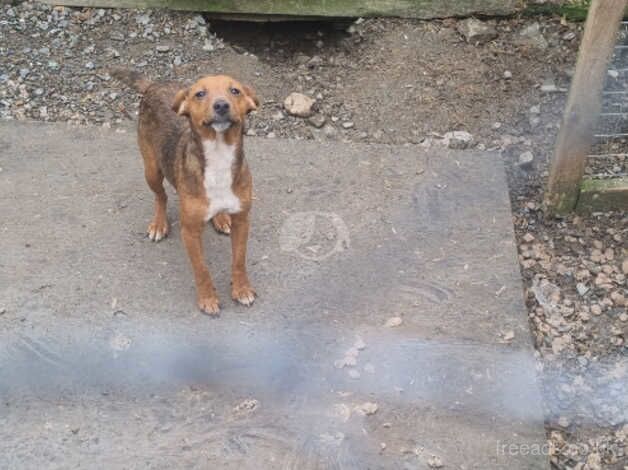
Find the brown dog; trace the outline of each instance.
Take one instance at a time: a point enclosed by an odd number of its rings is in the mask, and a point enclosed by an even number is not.
[[[243,151],[243,128],[246,115],[260,105],[253,90],[228,76],[206,76],[186,89],[176,82],[152,83],[137,72],[115,68],[110,75],[142,93],[138,126],[138,141],[144,164],[146,181],[155,194],[155,215],[148,228],[148,237],[156,242],[167,236],[169,228],[166,211],[167,198],[163,185],[164,178],[177,189],[180,203],[181,234],[193,268],[196,283],[198,306],[204,312],[215,316],[219,311],[219,301],[203,255],[202,235],[205,224],[210,220],[218,231],[231,235],[232,247],[232,298],[243,305],[252,305],[256,295],[249,282],[246,271],[246,254],[252,193],[252,179]]]

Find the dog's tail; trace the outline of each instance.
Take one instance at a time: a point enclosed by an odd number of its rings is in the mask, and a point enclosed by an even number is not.
[[[124,84],[132,88],[141,94],[145,92],[152,83],[149,79],[137,71],[118,67],[109,68],[109,74],[114,78]]]

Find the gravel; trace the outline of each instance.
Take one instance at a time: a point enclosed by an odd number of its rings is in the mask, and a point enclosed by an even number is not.
[[[582,26],[556,18],[487,20],[481,23],[495,31],[486,42],[461,37],[471,21],[446,20],[429,22],[391,19],[360,20],[342,30],[317,24],[290,26],[209,23],[202,15],[181,12],[53,7],[29,1],[0,7],[0,119],[56,121],[112,127],[128,127],[137,114],[137,95],[113,83],[106,71],[110,65],[124,65],[144,71],[151,77],[189,79],[208,73],[229,72],[256,88],[265,105],[253,116],[247,134],[280,138],[345,140],[396,144],[449,145],[499,151],[506,163],[519,256],[532,335],[537,350],[552,465],[559,469],[625,469],[628,432],[627,284],[628,266],[628,215],[608,212],[549,220],[542,210],[542,189],[574,65]],[[626,173],[626,140],[598,146],[599,153],[614,153],[613,157],[590,159],[585,172],[600,179]],[[284,113],[284,100],[293,91],[315,100],[307,119]],[[351,378],[360,379],[358,355],[348,355],[335,361]],[[253,412],[259,403],[252,399],[236,407],[239,412]],[[533,165],[520,165],[520,155],[532,155]],[[364,373],[375,373],[372,364],[365,363]],[[500,338],[507,343],[512,332],[504,331]],[[608,75],[615,84],[624,77]],[[399,317],[387,326],[401,325]]]

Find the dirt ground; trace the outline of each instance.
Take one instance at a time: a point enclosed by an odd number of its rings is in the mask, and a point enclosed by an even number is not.
[[[315,139],[403,144],[440,145],[444,132],[466,130],[473,140],[462,145],[501,150],[508,173],[514,224],[518,238],[524,291],[543,383],[552,463],[556,468],[625,469],[628,410],[625,391],[628,369],[625,340],[628,329],[626,294],[628,219],[625,213],[599,213],[556,220],[545,218],[541,207],[542,189],[576,57],[582,26],[553,17],[485,19],[495,30],[494,40],[468,44],[459,31],[460,20],[419,21],[391,19],[372,19],[350,23],[253,24],[218,21],[187,13],[81,9],[55,9],[29,1],[15,6],[3,6],[0,15],[0,116],[6,119],[33,119],[128,128],[137,110],[137,96],[112,82],[106,72],[107,66],[124,64],[145,71],[149,77],[191,79],[206,73],[227,72],[254,86],[265,104],[252,119],[248,134],[273,138]],[[596,151],[619,154],[611,158],[592,160],[587,172],[603,176],[626,173],[625,141],[601,142]],[[305,119],[289,116],[283,108],[284,97],[295,90],[316,99],[315,118]],[[609,86],[625,88],[625,77],[619,76]],[[521,154],[532,152],[532,163],[521,163]],[[605,394],[589,393],[604,386]]]

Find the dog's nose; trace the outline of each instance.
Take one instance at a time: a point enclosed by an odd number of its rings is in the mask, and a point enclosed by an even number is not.
[[[213,107],[215,113],[222,116],[228,113],[230,106],[228,102],[225,100],[221,99],[214,102]]]

